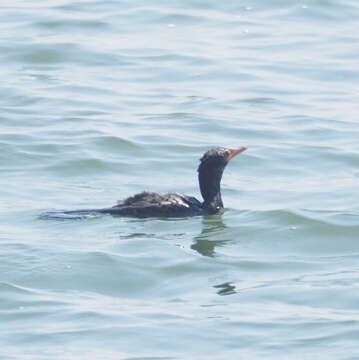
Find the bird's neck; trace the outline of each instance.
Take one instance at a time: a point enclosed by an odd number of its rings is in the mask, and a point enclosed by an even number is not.
[[[202,205],[206,212],[210,214],[215,214],[223,208],[223,203],[221,197],[221,193],[219,192],[213,198],[209,200],[205,200]]]
[[[212,169],[200,168],[198,177],[199,181],[200,190],[204,201],[202,205],[205,210],[210,214],[217,213],[223,206],[221,195],[220,185],[223,171],[223,169],[216,169],[215,171]]]

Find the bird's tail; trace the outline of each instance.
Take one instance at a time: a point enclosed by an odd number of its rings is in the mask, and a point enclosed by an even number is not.
[[[49,220],[75,220],[92,218],[100,216],[104,214],[106,214],[106,209],[83,209],[85,210],[81,210],[61,211],[62,210],[56,211],[50,211],[42,213],[39,217],[42,219]]]

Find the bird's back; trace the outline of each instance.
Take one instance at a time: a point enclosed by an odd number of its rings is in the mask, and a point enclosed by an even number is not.
[[[148,217],[182,217],[198,215],[203,215],[203,210],[201,202],[196,199],[196,198],[177,193],[171,193],[165,194],[159,193],[143,192],[121,201],[115,206],[111,208],[105,209],[105,212],[115,215],[143,218]]]

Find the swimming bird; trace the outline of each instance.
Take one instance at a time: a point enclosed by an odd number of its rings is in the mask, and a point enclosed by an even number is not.
[[[247,147],[243,146],[236,149],[232,149],[220,147],[211,149],[202,156],[198,169],[198,178],[200,190],[204,201],[202,202],[193,197],[178,193],[165,193],[143,192],[118,202],[115,206],[108,208],[88,210],[81,210],[65,211],[61,213],[72,217],[95,214],[111,214],[113,215],[140,218],[155,217],[182,217],[213,214],[218,213],[223,207],[220,187],[223,171],[230,160],[247,149]]]

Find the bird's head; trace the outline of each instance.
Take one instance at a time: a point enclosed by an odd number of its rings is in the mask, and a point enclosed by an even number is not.
[[[200,163],[198,171],[200,171],[201,168],[206,167],[220,168],[224,169],[224,168],[230,160],[247,149],[247,147],[243,146],[235,149],[223,148],[225,147],[219,147],[211,149],[204,154],[200,160]]]

